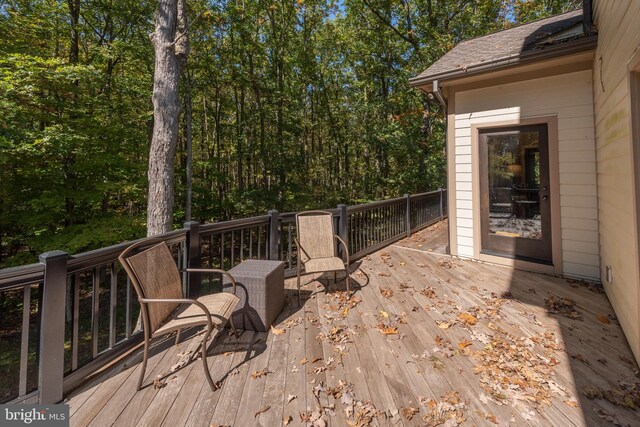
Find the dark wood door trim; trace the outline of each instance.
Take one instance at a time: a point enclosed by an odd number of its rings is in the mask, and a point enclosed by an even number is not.
[[[552,250],[551,221],[551,192],[550,173],[549,132],[547,124],[522,125],[496,128],[484,128],[478,130],[479,156],[479,169],[481,242],[480,249],[482,253],[548,264],[553,264]],[[541,218],[541,239],[502,236],[489,232],[489,212],[490,208],[488,174],[489,169],[488,160],[488,137],[492,136],[513,134],[527,132],[536,131],[539,135],[540,180],[539,191],[539,203]],[[522,206],[517,207],[526,208],[521,202]]]

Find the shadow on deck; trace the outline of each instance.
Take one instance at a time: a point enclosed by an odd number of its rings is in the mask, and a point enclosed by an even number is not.
[[[209,363],[214,380],[220,380],[222,387],[214,393],[208,388],[199,360],[169,375],[160,387],[150,386],[136,393],[140,354],[134,354],[70,394],[71,425],[143,425],[154,426],[211,425],[260,426],[291,425],[449,425],[604,425],[615,422],[621,425],[640,425],[638,393],[637,367],[608,300],[598,287],[557,278],[457,259],[410,247],[412,242],[405,240],[366,257],[351,277],[362,286],[350,297],[324,279],[308,277],[304,306],[298,308],[292,295],[274,330],[268,333],[245,332],[238,338],[223,335],[210,349]],[[174,347],[170,341],[158,344],[149,363],[146,383],[171,369],[197,340],[190,339]],[[295,286],[295,279],[286,281],[288,290]]]

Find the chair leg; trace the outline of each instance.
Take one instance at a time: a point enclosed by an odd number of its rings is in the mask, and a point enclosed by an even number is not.
[[[149,341],[145,340],[144,344],[143,363],[142,361],[141,371],[138,382],[137,389],[138,391],[141,390],[145,374],[146,366],[147,366],[148,358]]]
[[[297,277],[297,298],[298,308],[300,305],[300,280],[301,282],[300,273],[300,269],[298,266]]]
[[[347,294],[351,293],[350,292],[349,285],[349,273],[348,269],[349,268],[345,269],[345,281]]]
[[[337,271],[332,272],[335,274],[333,274],[334,278],[333,276],[334,280],[334,287],[335,285],[337,289]]]
[[[177,345],[180,341],[181,336],[181,332],[180,328],[177,332],[175,341],[174,345]]]
[[[205,373],[206,378],[212,391],[217,391],[218,387],[212,379],[209,369],[207,361],[207,341],[212,331],[208,328],[203,338],[201,352],[201,358],[203,362],[203,366]]]
[[[237,340],[239,338],[239,334],[235,326],[233,319],[233,314],[232,314],[229,319],[230,325],[233,333]]]

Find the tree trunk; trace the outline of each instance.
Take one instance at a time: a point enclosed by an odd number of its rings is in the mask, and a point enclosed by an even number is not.
[[[179,129],[179,117],[181,106],[179,95],[179,86],[180,76],[188,55],[188,37],[186,31],[186,0],[159,0],[154,33],[150,36],[155,52],[155,62],[153,96],[154,116],[154,124],[150,149],[148,176],[149,183],[147,215],[147,235],[150,236],[170,231],[173,223],[173,210],[175,179],[174,174],[174,161]]]
[[[184,135],[186,142],[186,192],[185,215],[185,221],[191,221],[192,217],[192,192],[193,170],[192,125],[192,110],[191,87],[191,77],[188,72],[186,72],[184,81],[185,91],[185,112]]]

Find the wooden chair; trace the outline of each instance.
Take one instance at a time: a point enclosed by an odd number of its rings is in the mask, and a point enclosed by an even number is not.
[[[300,278],[303,267],[306,274],[317,272],[334,272],[334,283],[336,280],[336,271],[344,271],[346,288],[349,293],[349,253],[345,241],[335,234],[333,217],[332,213],[324,211],[308,211],[296,214],[297,237],[295,242],[298,249],[297,266],[298,306],[300,302]],[[346,263],[337,254],[336,239],[340,242],[346,255]]]
[[[232,284],[232,293],[224,292],[204,296],[197,299],[184,298],[179,270],[166,244],[158,238],[142,240],[126,248],[118,258],[128,275],[137,293],[140,304],[144,335],[144,355],[137,389],[141,390],[148,359],[148,352],[151,339],[177,331],[176,344],[179,342],[181,330],[198,326],[204,326],[205,333],[195,355],[201,349],[205,375],[211,388],[214,392],[218,388],[211,377],[207,362],[207,342],[210,336],[214,337],[226,324],[239,301],[236,295],[236,284],[234,278],[226,271],[215,269],[186,269],[193,272],[212,272],[221,273],[229,277]],[[138,250],[143,246],[147,246],[151,243],[158,243],[145,250]],[[231,320],[232,331],[238,335]]]

